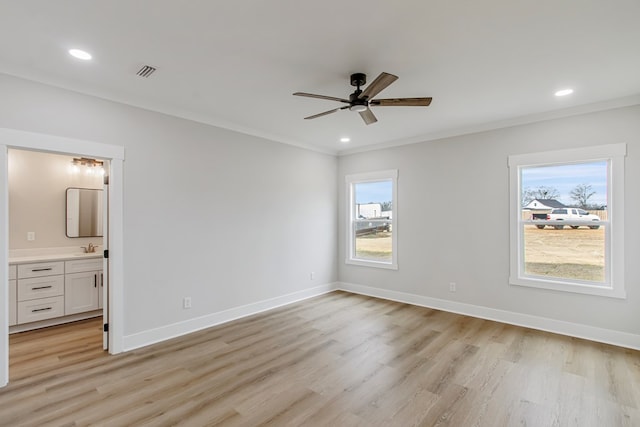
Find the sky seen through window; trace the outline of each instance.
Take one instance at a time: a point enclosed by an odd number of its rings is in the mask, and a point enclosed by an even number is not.
[[[534,167],[526,167],[521,170],[521,186],[522,190],[530,189],[534,190],[541,186],[555,188],[560,194],[558,201],[566,205],[575,205],[575,201],[571,197],[571,192],[577,185],[584,184],[591,185],[591,191],[596,193],[588,199],[590,205],[607,206],[607,177],[608,161],[597,161],[595,162],[555,165]]]

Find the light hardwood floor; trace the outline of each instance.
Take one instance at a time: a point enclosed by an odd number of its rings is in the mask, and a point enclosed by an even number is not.
[[[11,383],[0,391],[0,426],[72,426],[93,425],[116,426],[144,425],[229,426],[289,425],[298,426],[523,426],[640,426],[640,352],[419,307],[341,292],[332,293],[124,354],[110,356],[101,351],[100,321],[87,321],[77,324],[10,336]]]

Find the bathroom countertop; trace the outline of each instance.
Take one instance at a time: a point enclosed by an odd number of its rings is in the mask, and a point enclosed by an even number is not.
[[[97,258],[102,257],[102,249],[101,251],[90,253],[80,253],[38,254],[19,256],[9,256],[9,264],[21,264],[35,262],[57,261],[66,260]]]

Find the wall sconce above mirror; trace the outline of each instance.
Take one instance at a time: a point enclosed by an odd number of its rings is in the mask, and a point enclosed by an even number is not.
[[[79,173],[83,168],[87,175],[104,175],[104,161],[88,158],[80,157],[82,158],[73,158],[71,167],[72,172]]]

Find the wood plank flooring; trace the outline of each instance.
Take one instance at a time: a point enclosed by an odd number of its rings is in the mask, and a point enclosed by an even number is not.
[[[96,320],[10,336],[10,385],[0,390],[0,426],[174,426],[327,426],[640,426],[640,352],[419,307],[341,292],[332,293],[127,353],[110,357],[101,350],[100,322]]]

